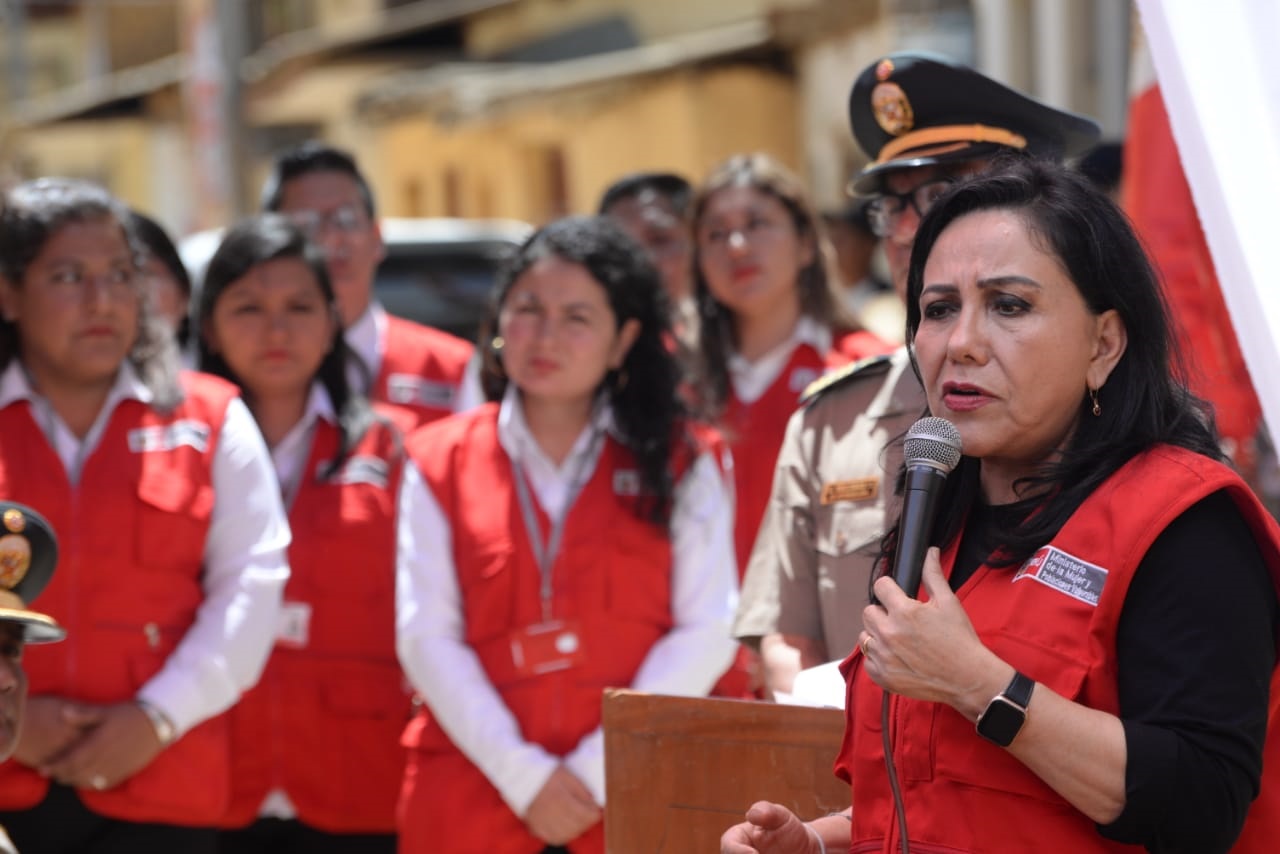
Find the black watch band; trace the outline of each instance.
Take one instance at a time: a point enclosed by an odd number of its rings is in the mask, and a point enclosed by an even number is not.
[[[1018,671],[1014,676],[1009,685],[1002,693],[993,698],[977,721],[976,730],[979,735],[1002,747],[1008,747],[1017,735],[1026,719],[1027,709],[1035,684],[1033,680]]]

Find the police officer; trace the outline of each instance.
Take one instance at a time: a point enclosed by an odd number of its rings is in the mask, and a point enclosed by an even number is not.
[[[904,347],[892,355],[863,360],[818,380],[803,394],[801,408],[792,416],[778,458],[770,501],[747,570],[734,629],[735,637],[761,650],[766,688],[790,693],[798,671],[851,653],[862,628],[860,614],[867,602],[870,578],[885,527],[897,512],[892,480],[902,464],[901,434],[925,411],[925,399]],[[904,298],[910,250],[919,222],[931,204],[959,178],[985,168],[1000,154],[1061,158],[1081,154],[1096,143],[1101,129],[1092,120],[1042,104],[945,57],[919,52],[899,52],[872,63],[855,80],[848,109],[855,139],[873,161],[851,183],[853,193],[870,196],[867,214],[881,239],[895,290]]]
[[[10,502],[0,502],[0,762],[8,759],[14,751],[21,728],[27,692],[27,678],[21,663],[25,644],[46,643],[62,640],[66,633],[51,617],[30,610],[25,603],[34,599],[49,582],[57,562],[57,545],[53,531],[45,519],[26,506]],[[0,854],[10,854],[15,851],[6,833],[0,827]]]

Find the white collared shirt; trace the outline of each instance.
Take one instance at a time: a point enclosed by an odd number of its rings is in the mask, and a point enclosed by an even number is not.
[[[385,310],[375,301],[371,301],[365,312],[350,326],[344,332],[344,338],[348,346],[352,350],[369,373],[367,380],[362,374],[359,367],[355,365],[348,365],[347,377],[350,388],[357,393],[367,396],[371,396],[371,384],[375,382],[381,370],[382,355],[385,351],[386,330],[387,320]]]
[[[452,535],[447,518],[414,466],[406,466],[401,488],[397,564],[397,636],[399,656],[407,674],[455,745],[483,772],[516,815],[522,815],[562,760],[523,738],[518,725],[465,640],[461,596],[453,556]],[[673,629],[649,650],[631,686],[636,690],[675,695],[705,695],[731,663],[736,646],[729,632],[737,596],[731,492],[712,453],[703,453],[685,475],[675,491],[671,521]],[[499,413],[499,441],[515,465],[523,466],[535,499],[548,515],[557,516],[570,490],[569,478],[585,454],[595,453],[583,476],[589,479],[599,458],[599,443],[590,441],[594,428],[612,429],[612,411],[603,406],[577,440],[567,459],[558,467],[546,456],[528,431],[516,392],[508,391]],[[597,727],[562,762],[589,788],[599,805],[605,802],[602,731]]]
[[[138,692],[136,696],[166,713],[179,734],[230,707],[259,678],[274,641],[282,590],[289,574],[286,555],[290,533],[269,456],[259,429],[239,397],[229,404],[213,456],[211,475],[215,498],[204,548],[201,583],[205,596],[189,629],[162,667]],[[32,388],[18,360],[13,360],[0,376],[0,409],[22,399],[30,401],[35,420],[59,457],[74,488],[86,459],[95,451],[115,407],[123,400],[136,399],[148,404],[153,396],[125,361],[103,407],[83,442],[74,435],[45,399]]]
[[[322,420],[337,425],[337,417],[328,393],[319,382],[312,384],[304,412],[299,420],[274,447],[269,448],[271,458],[285,503],[289,507],[305,474],[305,466],[310,456],[317,422]]]
[[[764,395],[777,379],[790,359],[796,347],[806,343],[824,356],[831,349],[833,337],[830,328],[807,315],[802,315],[787,340],[754,361],[750,361],[735,351],[728,354],[727,367],[734,394],[743,404],[751,404]]]
[[[352,390],[367,397],[372,397],[371,388],[379,376],[386,347],[387,317],[385,309],[377,301],[371,301],[368,308],[344,333],[345,341],[369,371],[368,381],[362,376],[357,366],[349,364],[347,373],[348,383]],[[480,381],[481,362],[478,350],[468,362],[453,397],[453,412],[462,412],[484,403],[485,399]]]

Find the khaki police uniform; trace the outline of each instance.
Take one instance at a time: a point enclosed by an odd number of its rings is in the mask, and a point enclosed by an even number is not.
[[[893,488],[902,463],[901,437],[926,408],[924,395],[903,347],[893,355],[864,360],[816,381],[803,395],[801,408],[792,416],[778,457],[771,497],[745,575],[734,631],[735,637],[758,648],[760,638],[773,633],[803,636],[824,642],[828,660],[840,659],[851,652],[862,629],[862,609],[868,604],[870,579],[885,530],[896,517],[901,503]]]

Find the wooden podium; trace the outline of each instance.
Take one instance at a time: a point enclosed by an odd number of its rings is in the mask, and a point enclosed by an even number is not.
[[[744,811],[758,799],[782,803],[806,820],[848,807],[851,789],[831,773],[844,731],[844,714],[841,710],[733,700],[676,697],[612,690],[604,692],[603,709],[607,798],[604,824],[608,854],[683,854],[718,851],[719,838],[728,827],[743,820]]]

